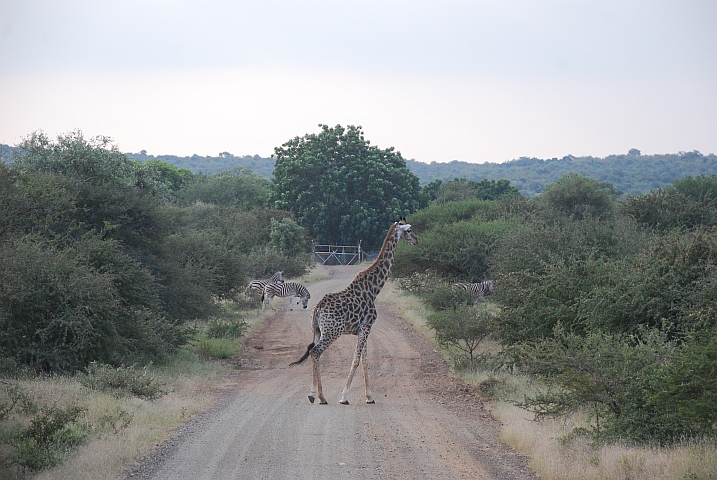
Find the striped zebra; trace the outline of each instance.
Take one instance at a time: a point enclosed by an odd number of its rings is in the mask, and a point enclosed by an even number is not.
[[[291,311],[291,304],[294,297],[299,297],[304,309],[306,309],[310,295],[309,291],[303,285],[293,282],[280,284],[278,283],[268,283],[265,287],[262,297],[262,309],[264,309],[267,302],[274,311],[275,309],[270,301],[275,297],[289,297],[289,308]]]
[[[245,290],[245,293],[249,293],[253,290],[255,290],[263,295],[264,289],[268,283],[284,283],[283,272],[281,271],[277,271],[267,280],[255,280],[249,283]]]
[[[489,294],[495,290],[495,280],[486,280],[479,283],[457,283],[453,285],[460,288],[461,288],[471,293],[476,299],[476,301],[484,299],[485,295]]]

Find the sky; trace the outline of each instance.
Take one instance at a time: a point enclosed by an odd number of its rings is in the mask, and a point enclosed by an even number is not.
[[[522,157],[605,156],[639,149],[644,155],[697,150],[705,154],[717,152],[717,0],[586,1],[442,1],[112,0],[0,0],[0,143],[15,145],[33,132],[42,131],[52,138],[80,129],[85,137],[108,136],[123,153],[145,150],[152,155],[215,156],[222,152],[266,157],[291,138],[321,131],[319,125],[360,125],[371,145],[399,150],[404,158],[422,161],[502,162]]]

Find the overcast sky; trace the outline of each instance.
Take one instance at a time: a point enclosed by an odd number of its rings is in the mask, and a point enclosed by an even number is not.
[[[372,145],[397,148],[407,160],[436,161],[500,162],[524,156],[544,158],[590,155],[602,157],[636,148],[647,154],[697,150],[705,154],[717,152],[717,1],[536,1],[378,1],[94,0],[0,0],[0,143],[14,145],[33,131],[42,130],[52,137],[78,129],[86,136],[108,135],[122,151],[182,155],[271,155],[274,148],[297,136],[319,132],[318,124],[361,125]]]

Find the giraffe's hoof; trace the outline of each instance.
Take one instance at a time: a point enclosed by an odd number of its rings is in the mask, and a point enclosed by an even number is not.
[[[320,405],[327,405],[328,403],[327,401],[324,401],[320,402]]]
[[[313,404],[315,400],[315,397],[314,397],[310,395],[308,397],[309,401]]]
[[[373,400],[367,400],[366,403],[369,404],[374,404],[377,403]]]
[[[343,405],[349,405],[349,401],[340,401],[339,403]]]

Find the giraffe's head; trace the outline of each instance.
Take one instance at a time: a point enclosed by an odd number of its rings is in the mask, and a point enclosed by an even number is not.
[[[399,221],[397,226],[398,236],[399,241],[401,240],[405,240],[409,242],[413,245],[418,245],[418,240],[416,236],[411,229],[411,225],[407,223],[405,217],[401,217]]]

